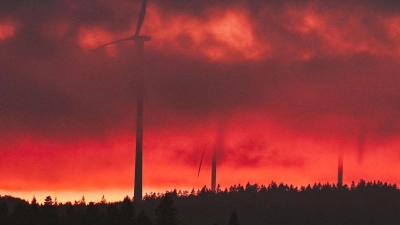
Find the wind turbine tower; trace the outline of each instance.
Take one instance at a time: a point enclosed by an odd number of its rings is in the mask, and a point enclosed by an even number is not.
[[[111,42],[103,45],[95,49],[102,48],[109,45],[121,42],[133,40],[135,42],[137,62],[138,62],[138,74],[136,83],[137,95],[136,104],[137,102],[136,121],[136,151],[135,166],[134,189],[134,201],[138,202],[142,201],[142,165],[143,137],[143,115],[144,93],[144,43],[151,40],[151,36],[143,36],[139,34],[145,17],[147,2],[147,0],[142,0],[141,10],[140,11],[138,23],[136,29],[135,35],[130,37]]]
[[[343,185],[343,153],[339,153],[338,160],[338,179],[337,186],[340,187]]]
[[[224,147],[225,127],[226,122],[224,121],[222,121],[219,127],[217,137],[217,143],[215,148],[214,149],[212,157],[212,165],[211,184],[211,189],[214,193],[215,192],[217,191],[216,186],[216,179],[217,161],[217,157]]]
[[[213,192],[216,192],[216,164],[217,158],[216,160],[217,156],[217,149],[214,149],[213,155],[212,158],[212,175],[211,184],[211,188]]]

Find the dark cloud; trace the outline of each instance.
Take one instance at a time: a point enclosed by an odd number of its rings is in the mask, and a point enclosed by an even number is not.
[[[202,0],[198,1],[194,0],[182,1],[176,0],[162,1],[156,0],[156,4],[167,11],[173,10],[174,11],[184,12],[197,14],[198,15],[202,13],[207,9],[209,9],[216,6],[224,8],[237,4],[239,2],[244,2],[242,1],[231,1],[227,0],[217,1],[204,1]]]
[[[333,115],[340,115],[346,118],[343,123],[354,119],[354,126],[358,124],[367,124],[376,130],[377,134],[382,134],[387,120],[399,121],[396,115],[398,110],[397,85],[400,81],[397,79],[396,60],[363,54],[335,57],[323,57],[305,61],[285,63],[273,61],[263,61],[232,63],[213,62],[189,58],[183,55],[172,56],[148,52],[148,80],[147,97],[154,110],[174,112],[183,116],[211,117],[216,113],[228,113],[233,111],[260,110],[294,130],[324,133],[323,119]],[[104,121],[118,127],[120,119],[134,113],[127,110],[134,110],[135,82],[135,67],[131,62],[131,51],[118,47],[123,57],[116,59],[99,56],[100,53],[81,53],[70,40],[65,47],[56,42],[57,50],[38,47],[34,49],[17,51],[11,54],[13,59],[20,57],[21,63],[8,59],[3,55],[4,60],[10,62],[7,71],[2,71],[3,113],[2,118],[14,117],[13,121],[21,120],[18,124],[32,124],[31,127],[41,127],[45,130],[58,123],[76,125],[86,127],[92,134],[91,126],[97,123],[96,129],[108,129]],[[25,42],[17,37],[13,44],[4,49],[28,49],[37,44],[29,44],[24,47],[18,47],[16,41]],[[351,125],[344,125],[343,129],[359,129]],[[65,51],[69,49],[77,49],[71,53]],[[389,129],[392,134],[397,129]]]
[[[255,168],[260,166],[260,163],[262,163],[264,158],[265,152],[266,147],[262,140],[258,140],[249,138],[251,139],[241,141],[241,142],[236,145],[232,148],[225,148],[223,152],[222,158],[222,163],[225,163],[238,166],[239,167],[246,167]]]
[[[1,1],[0,3],[0,7],[2,10],[3,11],[16,11],[22,8],[27,8],[27,7],[39,9],[43,7],[53,7],[58,5],[62,3],[62,1],[54,0],[45,0],[41,1],[29,0],[17,0],[13,1]]]
[[[199,62],[182,58],[171,58],[157,60],[161,64],[159,71],[151,71],[156,76],[150,85],[154,91],[155,97],[164,108],[177,111],[198,114],[207,114],[218,111],[227,111],[239,107],[247,107],[257,98],[257,93],[252,94],[251,85],[252,75],[247,73],[248,65],[219,65],[214,63],[204,62]],[[173,66],[177,61],[180,67]],[[166,70],[162,68],[171,68]]]
[[[360,4],[364,4],[368,7],[370,7],[376,10],[383,11],[387,13],[391,13],[396,14],[398,13],[400,8],[400,4],[398,1],[392,0],[385,0],[381,1],[377,0],[370,1],[364,0],[362,1],[358,1],[362,3]]]
[[[378,11],[388,13],[397,13],[399,10],[399,2],[394,0],[388,0],[382,1],[376,0],[370,1],[366,0],[338,1],[323,1],[309,0],[305,1],[285,0],[284,1],[280,0],[255,1],[249,0],[226,0],[218,1],[196,0],[181,1],[179,0],[168,0],[164,1],[160,0],[156,0],[155,3],[159,6],[166,12],[178,12],[189,13],[194,16],[203,17],[208,15],[210,9],[217,8],[224,10],[229,10],[229,8],[233,6],[238,7],[244,7],[250,10],[254,16],[259,15],[263,8],[267,8],[280,11],[289,6],[294,6],[302,8],[310,4],[318,5],[320,9],[329,9],[343,7],[344,13],[352,13],[352,10],[359,6],[366,7]]]

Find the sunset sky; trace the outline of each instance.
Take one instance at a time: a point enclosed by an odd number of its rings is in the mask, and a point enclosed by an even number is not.
[[[352,180],[381,180],[400,185],[400,2],[387,0],[314,1],[274,0],[149,0],[145,20],[140,34],[153,37],[145,46],[146,96],[144,126],[143,177],[144,193],[154,191],[200,189],[211,184],[211,156],[214,149],[218,151],[217,182],[224,188],[234,184],[282,182],[299,186],[321,182],[337,183],[337,154],[344,153],[344,183],[350,184]],[[92,49],[108,42],[130,36],[135,32],[141,0],[42,0],[0,1],[0,195],[8,194],[30,200],[35,195],[41,203],[48,194],[62,202],[78,200],[84,195],[87,201],[99,201],[103,194],[108,201],[122,200],[125,195],[133,196],[136,94],[134,88],[138,72],[133,42],[124,42],[96,51]],[[197,173],[203,150],[204,158],[199,178]]]

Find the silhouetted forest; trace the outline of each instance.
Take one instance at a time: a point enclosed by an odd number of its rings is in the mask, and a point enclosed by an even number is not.
[[[399,224],[400,218],[400,191],[395,184],[389,184],[378,181],[368,182],[362,180],[357,184],[353,183],[349,186],[337,186],[333,184],[315,184],[300,188],[272,182],[268,186],[255,184],[235,185],[223,190],[219,188],[216,193],[205,187],[200,190],[184,191],[175,190],[164,194],[156,193],[146,194],[142,203],[135,203],[127,196],[122,201],[110,203],[103,197],[100,202],[92,202],[86,203],[84,197],[79,201],[63,203],[58,202],[50,196],[46,197],[43,204],[39,204],[35,198],[28,202],[21,199],[8,196],[0,196],[0,225],[7,225],[95,225],[127,225],[212,225],[216,224],[225,225],[267,224]]]

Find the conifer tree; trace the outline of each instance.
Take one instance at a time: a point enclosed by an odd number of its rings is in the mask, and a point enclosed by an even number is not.
[[[85,197],[83,195],[81,199],[78,203],[81,205],[86,205]]]
[[[42,212],[43,212],[42,215],[43,216],[41,220],[42,221],[42,225],[52,225],[57,224],[58,218],[57,212],[57,208],[53,205],[53,202],[51,196],[47,196],[44,201],[43,209]]]
[[[47,196],[44,201],[44,205],[46,206],[50,206],[54,204],[53,203],[51,196]]]
[[[177,211],[177,210],[173,205],[173,201],[170,193],[166,193],[162,198],[159,205],[157,207],[155,211],[155,217],[156,215],[155,221],[156,225],[177,225],[180,223],[179,222],[176,217]]]
[[[30,220],[32,225],[41,224],[40,218],[39,205],[37,201],[35,196],[33,196],[31,203],[28,210],[29,211],[28,214],[29,220]]]
[[[134,221],[134,208],[133,203],[129,197],[127,195],[122,202],[121,211],[121,223],[124,225],[132,225]]]
[[[103,195],[101,199],[100,204],[107,204],[107,202],[104,195]]]

